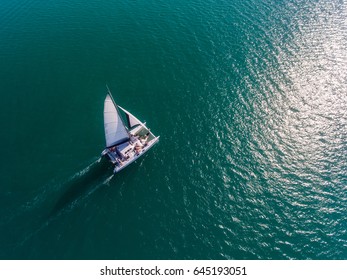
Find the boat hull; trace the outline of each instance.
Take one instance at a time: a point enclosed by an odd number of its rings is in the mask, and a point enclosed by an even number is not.
[[[117,173],[135,161],[151,149],[155,144],[159,142],[159,137],[154,136],[144,124],[137,127],[130,131],[131,136],[129,140],[123,143],[107,148],[103,151],[101,155],[107,157],[114,165],[114,173]]]
[[[129,165],[134,162],[143,155],[151,149],[155,144],[159,142],[159,137],[158,137],[154,139],[139,153],[134,155],[133,157],[126,161],[121,165],[115,165],[114,172],[114,173],[118,173],[119,172]]]

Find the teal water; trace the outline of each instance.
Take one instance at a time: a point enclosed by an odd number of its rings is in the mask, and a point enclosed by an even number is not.
[[[2,0],[0,4],[0,119],[2,131],[0,142],[0,259],[347,259],[347,2],[338,0],[194,0],[190,1],[148,0],[126,1],[60,0]],[[161,136],[161,142],[136,163],[113,177],[111,164],[98,158],[105,145],[103,126],[103,101],[106,94],[106,82],[119,104],[147,123],[154,133]]]

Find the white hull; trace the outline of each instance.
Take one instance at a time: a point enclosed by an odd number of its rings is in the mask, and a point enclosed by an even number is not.
[[[159,141],[159,136],[148,143],[148,145],[144,148],[143,148],[141,152],[136,154],[136,153],[131,157],[129,157],[129,159],[123,162],[122,165],[115,165],[114,172],[115,173],[119,172],[120,171],[129,165],[143,155]]]

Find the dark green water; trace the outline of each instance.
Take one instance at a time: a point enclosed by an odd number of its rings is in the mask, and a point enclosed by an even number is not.
[[[0,4],[0,119],[2,131],[0,141],[0,258],[5,259],[347,259],[347,3],[339,0],[206,0],[178,1],[158,0],[117,1],[75,0],[2,0]],[[146,156],[117,175],[112,176],[112,166],[98,158],[104,147],[103,104],[107,82],[117,102],[143,120],[162,140]]]

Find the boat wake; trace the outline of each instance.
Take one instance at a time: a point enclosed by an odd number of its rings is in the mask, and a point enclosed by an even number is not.
[[[26,215],[31,216],[34,211],[39,211],[38,216],[42,212],[42,208],[48,207],[55,201],[51,201],[54,199],[69,185],[74,181],[82,177],[86,174],[97,165],[101,162],[101,157],[94,157],[84,164],[88,166],[86,166],[81,169],[73,174],[69,176],[63,175],[59,175],[49,181],[45,184],[36,188],[35,193],[29,194],[31,199],[17,199],[17,204],[14,204],[13,207],[16,211],[7,211],[12,213],[13,215],[3,216],[0,224],[4,225],[13,222],[20,216],[24,216]]]
[[[100,157],[97,158],[97,159],[92,162],[87,166],[81,170],[77,172],[72,176],[70,178],[68,181],[70,181],[81,177],[85,175],[96,165],[101,162],[102,158]]]
[[[27,205],[31,205],[28,215],[32,216],[36,212],[42,213],[42,209],[47,207],[52,210],[43,215],[41,214],[37,220],[37,226],[35,230],[27,233],[15,247],[21,246],[48,226],[64,214],[69,212],[82,203],[98,190],[105,186],[109,186],[115,174],[110,175],[109,170],[110,168],[108,163],[100,158],[95,159],[85,167],[78,171],[60,184],[52,184],[50,188],[46,187],[44,192],[34,198],[34,201],[25,203]],[[52,205],[50,207],[46,204]]]
[[[77,172],[72,176],[70,178],[64,186],[64,192],[58,199],[55,203],[53,208],[49,215],[50,216],[55,216],[70,210],[74,208],[79,203],[88,197],[101,187],[109,185],[113,177],[113,174],[110,176],[108,172],[104,172],[109,166],[107,162],[100,158],[81,170]]]

